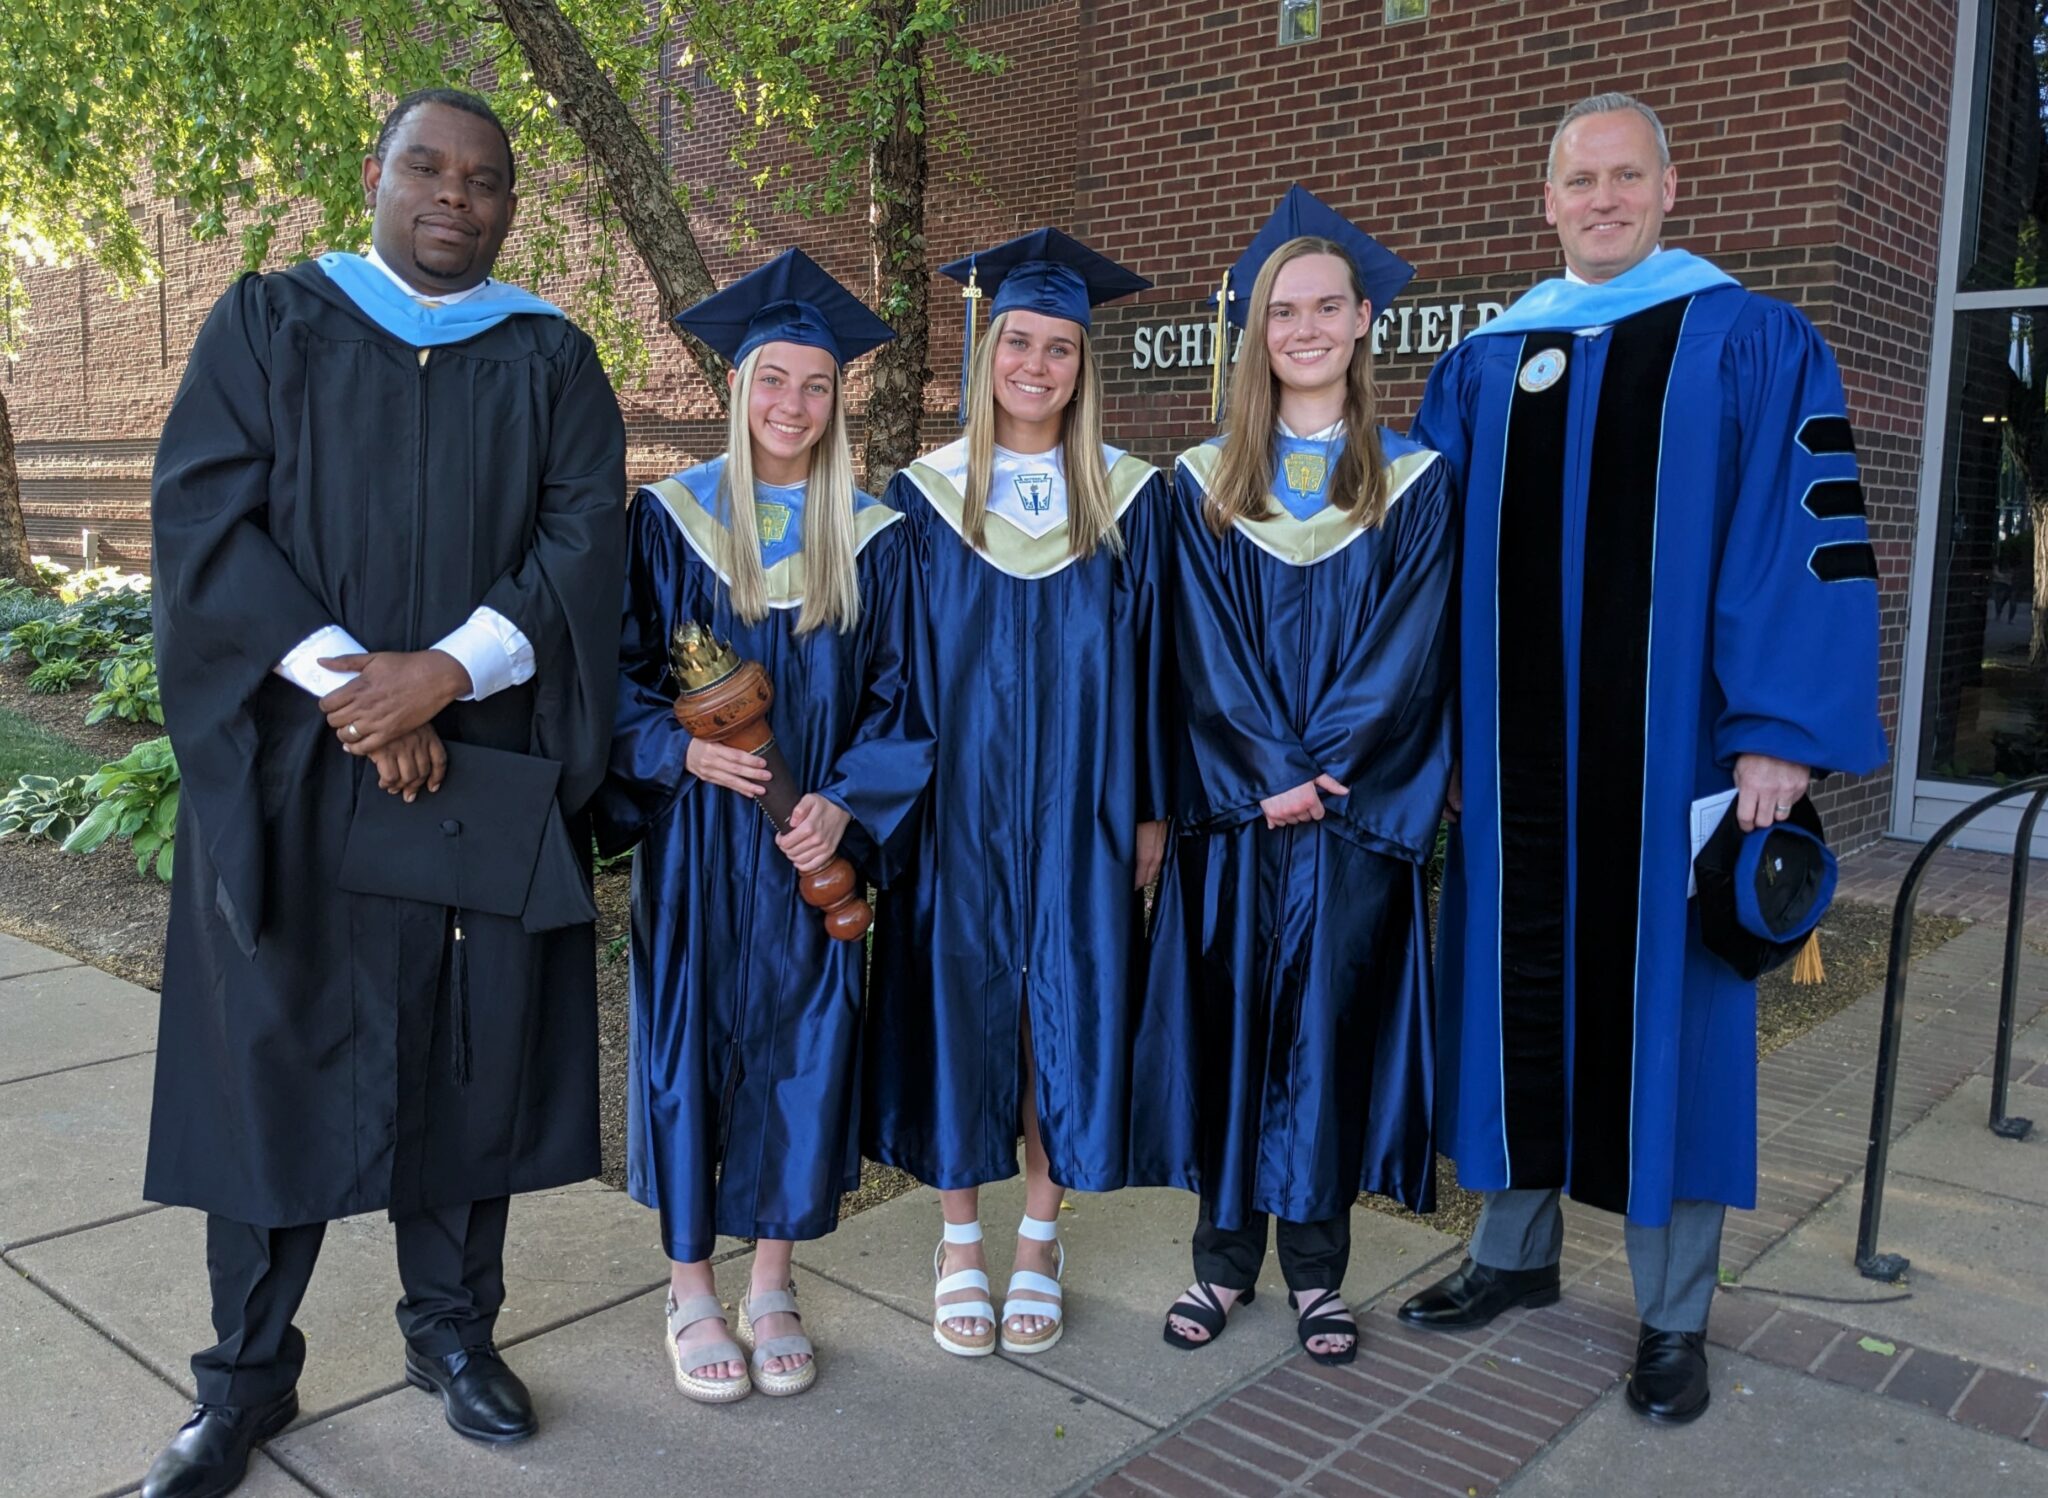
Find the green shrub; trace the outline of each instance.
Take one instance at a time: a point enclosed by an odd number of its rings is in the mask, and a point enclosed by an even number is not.
[[[0,660],[25,650],[39,665],[58,660],[94,661],[112,654],[122,643],[122,636],[113,629],[92,626],[70,617],[68,611],[51,617],[32,619],[10,631],[0,649]]]
[[[93,668],[88,662],[80,659],[58,657],[36,667],[28,677],[27,686],[32,693],[52,695],[69,693],[76,683],[92,674]]]
[[[91,809],[91,800],[85,790],[89,777],[84,774],[63,779],[46,775],[30,774],[21,776],[13,790],[0,800],[0,838],[18,834],[62,843]]]
[[[100,630],[120,638],[130,640],[149,635],[153,627],[151,597],[145,579],[138,587],[131,580],[92,593],[65,607],[64,616],[89,630]]]
[[[179,771],[168,737],[159,737],[140,744],[121,760],[102,767],[88,779],[84,791],[96,804],[61,845],[68,852],[92,852],[113,836],[129,840],[136,855],[138,873],[148,873],[153,866],[157,877],[167,882],[172,878],[177,814],[181,791]]]
[[[158,680],[153,655],[153,636],[145,636],[120,646],[115,654],[100,663],[102,690],[93,697],[85,721],[89,726],[112,716],[131,722],[148,722],[161,725],[164,721]]]
[[[58,598],[28,588],[10,579],[0,579],[0,637],[19,625],[30,621],[51,618],[65,607]]]

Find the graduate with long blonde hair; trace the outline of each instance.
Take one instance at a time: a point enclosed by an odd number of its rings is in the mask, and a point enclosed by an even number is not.
[[[1350,1252],[1349,1210],[1361,1190],[1389,1194],[1419,1211],[1432,1205],[1430,972],[1422,869],[1431,852],[1450,764],[1446,614],[1452,577],[1450,490],[1437,457],[1376,424],[1371,356],[1372,319],[1413,274],[1404,263],[1296,186],[1237,263],[1220,294],[1229,323],[1244,327],[1220,438],[1182,453],[1175,467],[1176,642],[1188,754],[1159,906],[1134,1085],[1133,1182],[1179,1184],[1201,1195],[1192,1248],[1196,1283],[1169,1311],[1166,1341],[1192,1349],[1216,1338],[1233,1306],[1250,1301],[1266,1255],[1270,1216],[1302,1347],[1319,1362],[1353,1359],[1358,1329],[1339,1292]]]
[[[671,1269],[665,1344],[680,1391],[704,1404],[809,1389],[819,1372],[790,1281],[792,1242],[832,1231],[843,1191],[857,1184],[857,1073],[863,944],[829,940],[818,913],[799,899],[798,878],[843,853],[870,879],[887,881],[892,842],[905,835],[929,776],[932,743],[920,692],[924,637],[917,570],[899,514],[856,490],[846,432],[843,366],[894,335],[803,253],[793,249],[677,318],[734,363],[727,452],[640,491],[632,507],[616,729],[609,776],[594,810],[603,852],[633,847],[632,1000],[628,1086],[628,1191],[657,1209]],[[769,772],[761,757],[689,735],[675,718],[670,640],[682,625],[697,624],[767,670],[775,694],[768,721],[803,794],[781,835],[756,805]],[[710,1254],[719,1234],[758,1240],[734,1342],[713,1283]]]
[[[943,268],[991,304],[992,318],[974,349],[965,394],[966,435],[899,473],[885,497],[903,510],[926,585],[938,758],[912,872],[881,903],[867,1029],[865,1150],[941,1189],[944,1224],[935,1257],[934,1339],[954,1355],[1046,1352],[1064,1332],[1058,1216],[1063,1187],[1103,1192],[1124,1182],[1130,1031],[1142,945],[1142,890],[1155,875],[1165,832],[1167,741],[1160,727],[1166,484],[1155,468],[1104,444],[1099,359],[1090,336],[1091,307],[1150,285],[1057,231],[1047,228]],[[1019,1132],[1025,1139],[1026,1202],[1001,1315],[990,1300],[977,1189],[1018,1172]]]

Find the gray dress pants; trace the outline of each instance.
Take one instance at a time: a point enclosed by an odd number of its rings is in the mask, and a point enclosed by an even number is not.
[[[1719,1251],[1726,1206],[1715,1202],[1683,1200],[1675,1202],[1668,1226],[1653,1228],[1626,1221],[1625,1239],[1641,1321],[1656,1330],[1675,1332],[1704,1331],[1719,1273]],[[1487,1267],[1508,1270],[1534,1269],[1559,1262],[1564,1226],[1558,1190],[1519,1189],[1488,1193],[1469,1249],[1474,1262]]]

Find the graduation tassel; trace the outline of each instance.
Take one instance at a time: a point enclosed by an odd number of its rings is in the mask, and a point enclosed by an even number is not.
[[[1212,424],[1220,424],[1222,409],[1224,370],[1227,359],[1228,307],[1230,274],[1226,269],[1217,294],[1217,315],[1214,344],[1212,350],[1212,386],[1211,390]]]
[[[467,984],[466,939],[461,922],[461,910],[456,910],[453,916],[453,947],[451,986],[451,1047],[453,1054],[454,1077],[458,1087],[466,1087],[470,1079],[471,1065]]]
[[[1825,970],[1821,955],[1817,929],[1810,933],[1794,962],[1792,980],[1794,984],[1804,986],[1817,986],[1825,982]]]
[[[965,325],[958,415],[959,423],[963,426],[968,422],[968,388],[975,346],[977,305],[983,294],[979,287],[976,267],[970,258],[969,278],[961,293],[965,306]]]

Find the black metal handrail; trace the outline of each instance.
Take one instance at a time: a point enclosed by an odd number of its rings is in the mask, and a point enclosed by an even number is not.
[[[1867,1278],[1894,1282],[1910,1267],[1906,1256],[1876,1252],[1888,1159],[1915,900],[1928,864],[1962,829],[1989,808],[2033,792],[2015,838],[1989,1128],[1998,1137],[2016,1140],[2026,1137],[2032,1120],[2006,1116],[2007,1086],[2034,829],[2048,797],[2048,775],[2039,775],[2002,787],[1953,816],[1921,850],[1903,880],[1895,903],[1856,1258],[1857,1269]]]

